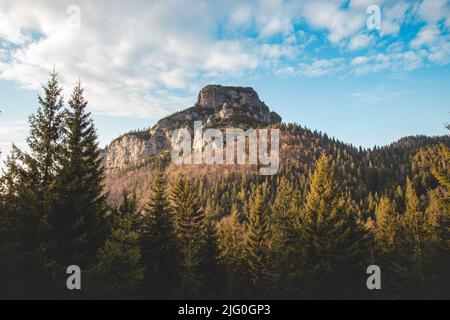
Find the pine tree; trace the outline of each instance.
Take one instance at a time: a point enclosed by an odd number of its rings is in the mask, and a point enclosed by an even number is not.
[[[334,170],[328,158],[324,154],[316,164],[305,206],[299,224],[301,235],[301,256],[300,269],[303,287],[307,298],[340,298],[359,297],[364,287],[365,268],[367,267],[368,254],[365,231],[356,222],[355,214],[348,211],[346,207],[347,202],[343,197],[338,184],[335,179]]]
[[[83,268],[88,268],[93,261],[104,236],[104,220],[106,204],[106,199],[102,185],[104,176],[100,151],[98,147],[96,130],[90,115],[86,110],[88,104],[83,95],[83,89],[79,81],[69,101],[70,109],[65,113],[64,122],[63,143],[58,157],[60,165],[55,184],[55,191],[58,196],[49,218],[52,238],[56,244],[51,254],[56,261],[63,266],[76,264]]]
[[[173,221],[168,202],[166,199],[165,188],[166,185],[164,175],[160,170],[154,174],[154,178],[151,190],[151,197],[144,209],[143,228],[141,237],[142,259],[142,265],[146,268],[142,291],[145,297],[152,298],[169,298],[173,290],[177,283],[178,276],[176,239],[174,234]]]
[[[251,200],[249,220],[245,244],[245,257],[251,284],[254,293],[256,294],[263,295],[267,293],[262,290],[271,282],[273,275],[271,268],[270,257],[270,249],[269,245],[270,237],[270,233],[267,208],[263,196],[264,193],[261,186],[256,188],[256,190]]]
[[[139,226],[139,215],[136,209],[136,202],[134,197],[124,194],[124,201],[112,214],[116,216],[111,232],[104,244],[98,249],[96,264],[88,271],[87,290],[88,294],[93,297],[105,299],[130,298],[136,297],[137,291],[141,285],[144,275],[144,268],[140,265],[141,257],[141,252],[139,242],[139,235],[137,226]]]
[[[205,240],[204,236],[206,224],[204,211],[202,210],[198,196],[198,192],[195,185],[191,185],[189,181],[182,175],[177,180],[171,190],[170,199],[171,206],[175,219],[175,230],[178,244],[179,262],[181,269],[179,294],[183,297],[192,299],[200,297],[203,293],[204,289],[204,274],[201,273],[201,266],[204,260],[203,256],[205,245]]]

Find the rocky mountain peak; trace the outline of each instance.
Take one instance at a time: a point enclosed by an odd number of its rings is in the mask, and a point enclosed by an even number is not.
[[[258,106],[263,106],[264,104],[259,98],[258,94],[253,88],[247,87],[237,87],[229,86],[213,85],[209,85],[200,90],[198,97],[197,106],[204,107],[215,108],[220,106],[226,103],[237,106],[243,106],[247,105]]]
[[[158,121],[154,127],[147,131],[132,132],[124,135],[113,142],[105,149],[104,160],[105,168],[121,168],[132,165],[143,163],[149,158],[171,148],[171,136],[174,130],[182,128],[193,129],[194,121],[202,121],[204,128],[226,128],[231,127],[244,129],[266,127],[272,124],[281,123],[282,119],[277,113],[271,112],[268,106],[260,100],[256,91],[252,88],[215,85],[209,85],[200,90],[197,103],[189,108],[175,113]]]

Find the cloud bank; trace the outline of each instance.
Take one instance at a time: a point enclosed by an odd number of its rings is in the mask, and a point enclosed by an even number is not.
[[[235,82],[245,77],[257,77],[268,72],[276,76],[318,77],[331,76],[363,76],[372,72],[413,70],[429,65],[442,65],[450,63],[449,29],[450,25],[450,3],[444,0],[406,1],[373,0],[331,1],[318,0],[312,1],[252,0],[244,3],[236,0],[223,1],[195,0],[65,1],[1,0],[0,5],[0,79],[17,82],[20,86],[36,89],[45,81],[49,70],[56,66],[64,85],[68,90],[80,76],[86,87],[91,106],[98,114],[157,118],[191,103],[199,87],[210,82]],[[377,4],[381,9],[381,30],[367,29],[367,7]],[[414,30],[412,37],[400,36],[401,29]]]

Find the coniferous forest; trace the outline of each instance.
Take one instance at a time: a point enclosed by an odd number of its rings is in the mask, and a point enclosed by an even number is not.
[[[64,101],[57,74],[53,72],[38,99],[38,109],[29,118],[28,150],[22,150],[14,146],[1,175],[0,198],[0,298],[49,299],[450,299],[450,141],[448,137],[410,137],[386,147],[362,150],[294,124],[279,126],[283,134],[284,154],[279,175],[265,177],[254,174],[234,174],[212,178],[189,174],[168,175],[166,162],[160,159],[146,165],[153,168],[148,197],[144,200],[131,188],[112,200],[108,192],[96,131],[81,84],[77,84],[68,100]],[[76,264],[82,271],[82,290],[68,290],[66,268]],[[368,290],[368,267],[374,265],[381,269],[382,290]]]

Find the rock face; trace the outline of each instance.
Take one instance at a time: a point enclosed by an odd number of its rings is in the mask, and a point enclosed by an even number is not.
[[[223,128],[232,127],[241,129],[264,127],[276,123],[281,123],[282,119],[279,115],[269,109],[259,98],[255,90],[251,88],[239,87],[228,87],[217,85],[209,85],[200,90],[197,103],[192,107],[162,119],[149,131],[134,132],[126,134],[112,142],[104,151],[104,164],[107,169],[122,168],[132,165],[138,165],[145,162],[149,157],[153,157],[170,148],[171,144],[171,137],[174,130],[187,127],[192,133],[194,121],[202,121],[204,128]]]
[[[261,102],[255,90],[251,88],[239,87],[226,87],[218,85],[210,85],[203,88],[199,93],[197,105],[201,107],[210,107],[214,108],[219,107],[227,103],[236,106],[243,106],[247,104],[264,108],[267,108],[263,102]]]

